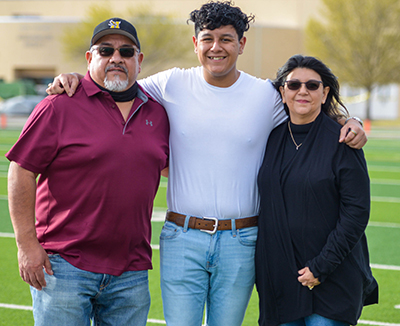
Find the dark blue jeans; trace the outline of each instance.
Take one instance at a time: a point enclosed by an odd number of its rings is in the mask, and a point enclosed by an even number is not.
[[[337,321],[326,318],[316,314],[313,314],[313,315],[303,318],[297,320],[293,322],[282,324],[279,326],[348,326],[350,325],[339,321]]]

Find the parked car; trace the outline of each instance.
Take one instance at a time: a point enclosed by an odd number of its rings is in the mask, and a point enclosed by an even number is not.
[[[0,103],[0,114],[5,114],[9,116],[29,116],[35,107],[40,101],[44,99],[44,96],[38,95],[21,95],[23,96],[18,96],[7,99]]]

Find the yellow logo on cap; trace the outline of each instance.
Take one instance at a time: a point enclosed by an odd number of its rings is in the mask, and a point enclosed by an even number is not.
[[[110,28],[114,28],[119,29],[120,27],[120,25],[121,21],[116,21],[110,20],[108,25],[109,25]]]

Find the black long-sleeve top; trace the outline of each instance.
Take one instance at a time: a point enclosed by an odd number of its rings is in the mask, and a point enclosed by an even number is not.
[[[290,125],[297,144],[303,143],[297,150],[290,137],[287,122],[274,129],[269,137],[265,157],[258,176],[258,184],[260,195],[259,231],[256,250],[256,283],[260,299],[260,326],[273,326],[303,318],[315,313],[325,317],[355,325],[361,313],[363,305],[377,302],[377,284],[371,273],[366,237],[364,232],[368,222],[370,209],[370,196],[369,179],[366,164],[362,150],[355,150],[339,142],[340,125],[321,113],[313,123],[300,126]],[[321,283],[311,291],[298,282],[298,270],[308,266]]]

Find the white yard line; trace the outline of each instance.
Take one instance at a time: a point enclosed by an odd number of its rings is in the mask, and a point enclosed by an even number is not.
[[[376,196],[372,196],[371,199],[374,202],[385,202],[396,203],[400,203],[400,198],[398,197],[386,197]]]
[[[380,222],[376,222],[370,221],[368,224],[368,226],[378,227],[395,228],[400,228],[400,224],[398,223],[394,223]]]
[[[11,304],[6,304],[0,303],[0,308],[14,309],[19,310],[33,310],[32,307],[33,306],[27,306]]]
[[[369,325],[384,326],[400,326],[400,324],[396,323],[389,323],[383,322],[371,321],[363,320],[359,320],[358,323],[361,324]]]
[[[371,268],[377,269],[388,270],[393,270],[400,271],[400,266],[389,265],[375,264],[370,264]]]

